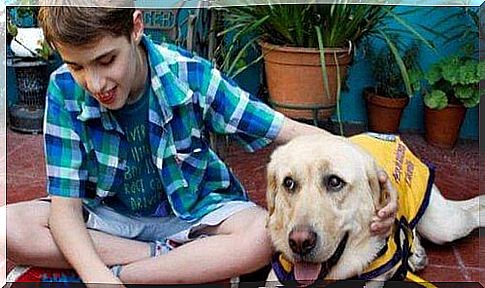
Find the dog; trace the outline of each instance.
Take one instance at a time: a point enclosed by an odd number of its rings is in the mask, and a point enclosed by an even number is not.
[[[364,134],[349,138],[331,135],[300,136],[277,148],[272,154],[267,167],[267,197],[268,215],[267,227],[276,252],[266,286],[272,286],[276,284],[307,285],[323,280],[358,279],[364,281],[366,287],[381,287],[385,281],[411,279],[415,276],[411,273],[424,268],[427,263],[427,257],[417,234],[437,244],[443,244],[464,237],[479,226],[479,217],[483,217],[485,199],[483,195],[464,201],[453,201],[444,198],[433,182],[433,170],[419,161],[398,137],[393,135]],[[388,239],[370,234],[370,225],[378,210],[388,202],[388,196],[398,200],[398,209],[392,234]],[[381,190],[377,172],[383,168],[396,189]],[[399,190],[398,196],[391,191]],[[386,160],[385,155],[391,156]]]

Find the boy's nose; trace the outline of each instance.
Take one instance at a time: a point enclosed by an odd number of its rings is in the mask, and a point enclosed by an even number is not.
[[[104,88],[105,82],[104,77],[101,76],[100,73],[95,70],[91,70],[86,73],[86,80],[85,78],[87,88],[90,93],[95,94],[102,92]]]

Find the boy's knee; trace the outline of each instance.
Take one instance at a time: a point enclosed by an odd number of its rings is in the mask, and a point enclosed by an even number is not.
[[[246,234],[251,241],[256,244],[264,250],[268,250],[271,246],[270,241],[270,237],[268,231],[266,227],[267,217],[267,211],[259,207],[253,208],[253,210],[250,217],[246,220],[246,225],[245,229],[241,232]]]
[[[25,212],[21,210],[19,205],[8,205],[6,208],[6,229],[9,231],[6,235],[6,242],[7,254],[10,259],[15,260],[14,258],[18,258],[17,256],[19,251],[22,246],[22,242],[28,237],[25,234],[29,231],[25,227],[26,223],[23,219],[25,216]]]
[[[20,204],[7,205],[6,210],[6,226],[8,233],[7,233],[4,241],[6,241],[5,246],[7,250],[8,258],[16,262],[22,262],[25,248],[30,246],[29,241],[35,241],[35,239],[40,236],[35,234],[40,231],[33,226],[40,225],[42,219],[34,219],[38,215],[31,208],[28,203],[18,203]]]
[[[253,218],[247,220],[250,224],[246,233],[248,241],[248,245],[250,250],[255,255],[257,255],[258,260],[257,267],[266,265],[270,261],[273,250],[270,236],[266,227],[267,217],[267,211],[263,209],[258,207],[254,214]]]
[[[245,215],[243,215],[242,220],[244,224],[244,228],[242,232],[247,233],[260,233],[267,234],[266,228],[267,216],[267,211],[262,208],[258,206],[259,207],[250,208]]]
[[[35,213],[31,213],[34,211],[28,211],[29,209],[28,205],[21,203],[15,204],[7,205],[6,210],[6,220],[7,230],[9,231],[8,235],[10,235],[10,232],[14,232],[18,230],[23,229],[25,225],[32,225],[32,223],[36,222],[36,219],[28,219],[30,213],[30,218],[34,218]]]

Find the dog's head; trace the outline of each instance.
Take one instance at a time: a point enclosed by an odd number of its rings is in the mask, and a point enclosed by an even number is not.
[[[381,203],[380,187],[377,174],[378,168],[372,157],[344,137],[319,135],[298,137],[273,152],[267,171],[267,203],[269,212],[268,227],[275,249],[283,254],[286,259],[294,263],[295,279],[312,280],[325,275],[338,264],[340,258],[346,249],[357,247],[370,237],[370,223]]]

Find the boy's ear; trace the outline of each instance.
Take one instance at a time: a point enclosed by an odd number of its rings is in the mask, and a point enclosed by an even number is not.
[[[132,33],[132,38],[137,44],[141,41],[144,31],[143,13],[140,10],[136,10],[133,15],[133,25],[134,25]]]

